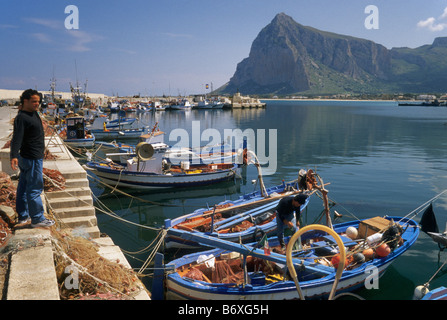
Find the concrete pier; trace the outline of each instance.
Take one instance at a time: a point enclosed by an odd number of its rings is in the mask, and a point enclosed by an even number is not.
[[[66,178],[65,190],[45,193],[41,196],[47,209],[52,211],[56,219],[57,226],[61,229],[80,229],[99,245],[99,254],[113,262],[117,261],[130,269],[131,267],[120,248],[114,244],[112,239],[108,237],[100,237],[100,231],[98,226],[86,172],[65,146],[60,138],[55,136],[46,138],[46,144],[51,153],[56,156],[57,160],[44,160],[44,168],[57,170]],[[16,230],[10,241],[24,241],[28,243],[38,243],[38,245],[24,246],[22,250],[16,251],[12,254],[8,277],[6,292],[6,300],[60,300],[56,275],[50,230],[41,228],[25,228]],[[0,139],[0,148],[11,138],[7,137],[12,131],[11,121],[17,113],[16,107],[0,107]],[[13,175],[9,162],[9,149],[0,149],[0,170]],[[150,300],[149,294],[141,283],[139,292],[134,298],[138,300]]]

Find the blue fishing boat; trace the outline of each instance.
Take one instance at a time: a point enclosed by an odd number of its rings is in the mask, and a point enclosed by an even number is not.
[[[122,139],[135,139],[148,132],[148,127],[142,127],[144,128],[130,129],[93,129],[89,131],[93,134],[94,134],[97,139],[111,140]]]
[[[425,294],[421,300],[447,300],[447,288],[443,286],[442,286],[435,289],[429,291]]]
[[[207,235],[194,233],[182,230],[170,230],[178,237],[186,240],[199,242],[215,249],[189,254],[165,264],[166,299],[217,300],[267,300],[336,298],[339,293],[349,292],[362,287],[369,281],[378,281],[392,262],[408,250],[417,239],[419,234],[418,224],[412,219],[393,216],[386,216],[358,221],[352,221],[333,225],[332,228],[320,225],[312,225],[304,227],[289,239],[286,254],[278,247],[279,243],[275,237],[250,244],[238,244]],[[373,225],[379,221],[385,224],[383,229],[376,231]],[[357,237],[353,236],[353,229],[357,230]]]
[[[184,230],[194,233],[207,235],[228,241],[246,243],[251,242],[256,238],[265,235],[271,236],[276,233],[276,220],[275,209],[281,199],[287,197],[293,197],[299,193],[303,192],[298,185],[298,180],[287,183],[283,182],[282,184],[241,196],[235,200],[226,200],[210,208],[204,208],[198,209],[189,214],[178,217],[174,219],[165,219],[165,226],[167,233],[165,240],[165,245],[166,249],[180,248],[187,249],[203,248],[203,245],[195,241],[182,238],[177,236],[170,229],[177,229]],[[300,211],[304,211],[308,204],[310,197],[308,197],[305,204],[300,207]]]

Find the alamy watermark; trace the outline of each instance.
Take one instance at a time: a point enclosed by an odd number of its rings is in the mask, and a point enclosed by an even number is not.
[[[65,268],[64,273],[69,275],[65,278],[64,284],[65,288],[69,290],[74,289],[76,290],[79,289],[79,271],[77,267],[73,265],[69,265]]]
[[[212,128],[208,128],[202,131],[200,121],[192,121],[190,132],[182,128],[178,128],[171,131],[169,137],[169,141],[176,141],[172,148],[179,150],[183,148],[197,148],[202,147],[202,150],[208,150],[208,157],[200,159],[194,158],[190,159],[192,164],[197,164],[201,161],[205,163],[232,163],[243,164],[244,160],[243,155],[245,148],[254,152],[260,165],[263,165],[263,175],[271,175],[275,173],[277,168],[277,129],[247,129],[243,130],[239,129],[223,129],[223,133],[216,129]],[[169,158],[172,164],[179,164],[182,160],[182,154],[173,152]],[[239,152],[239,157],[222,157],[222,154],[231,153],[232,151]]]
[[[69,5],[65,7],[65,14],[69,14],[65,19],[64,24],[66,29],[71,30],[73,29],[78,30],[79,28],[79,10],[77,6],[73,5]]]
[[[369,6],[365,7],[364,14],[369,14],[366,18],[364,22],[364,24],[365,28],[369,30],[374,29],[379,29],[379,10],[377,6],[373,5],[367,5]]]

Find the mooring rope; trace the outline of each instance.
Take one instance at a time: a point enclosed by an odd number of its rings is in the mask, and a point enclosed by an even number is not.
[[[125,192],[118,189],[114,190],[121,194],[139,201],[149,203],[154,205],[163,206],[176,207],[180,207],[179,205],[167,204],[159,202],[148,200],[138,197],[131,195]],[[114,189],[114,187],[110,185],[105,183],[99,179],[95,178],[94,176],[90,175],[87,172],[87,177],[88,177],[111,189]]]
[[[125,219],[121,217],[116,214],[111,210],[105,206],[104,206],[107,210],[107,211],[103,209],[98,207],[92,206],[93,207],[97,210],[109,216],[126,223],[139,227],[155,231],[158,231],[162,228],[156,228],[145,225],[142,225]],[[72,194],[66,190],[62,189],[60,185],[56,184],[54,180],[49,177],[45,175],[44,175],[54,186],[65,192],[72,197],[85,204],[90,206],[92,205],[88,202]],[[102,202],[95,196],[93,192],[90,192],[92,197],[93,198],[100,203]],[[47,198],[48,205],[51,207],[49,203]]]
[[[424,287],[428,288],[428,287],[430,283],[442,269],[447,263],[447,258],[441,266],[427,282],[427,283],[424,284]]]
[[[143,273],[147,268],[150,264],[154,258],[159,249],[164,242],[165,238],[167,234],[167,230],[163,229],[159,234],[160,238],[158,242],[154,248],[151,253],[148,257],[145,262],[142,266],[138,272],[139,275]]]
[[[406,218],[411,215],[414,214],[414,216],[418,215],[421,211],[430,205],[430,203],[436,200],[440,197],[445,193],[447,192],[447,189],[446,189],[424,203],[409,213],[404,217],[402,219]]]

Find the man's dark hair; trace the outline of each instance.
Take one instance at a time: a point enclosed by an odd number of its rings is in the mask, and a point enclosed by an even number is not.
[[[308,195],[303,194],[299,194],[295,196],[294,199],[296,201],[301,205],[303,205],[306,201],[308,197]]]
[[[37,95],[41,98],[39,99],[42,100],[42,95],[36,90],[30,89],[28,89],[24,91],[21,96],[20,99],[21,104],[23,105],[25,99],[27,100],[31,99],[32,96]]]

